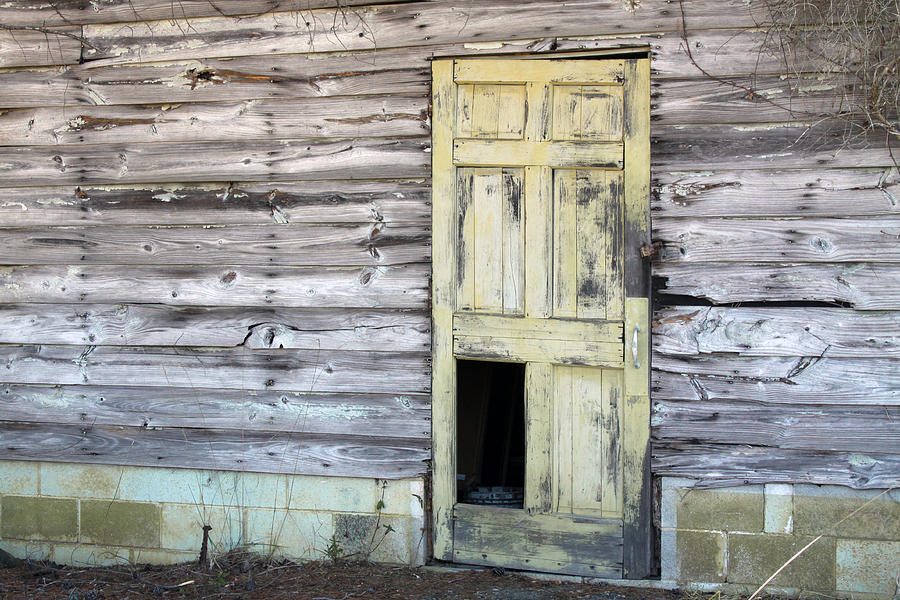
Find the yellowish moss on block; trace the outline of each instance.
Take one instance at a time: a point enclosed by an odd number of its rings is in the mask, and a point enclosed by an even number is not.
[[[4,496],[0,505],[0,512],[2,512],[2,524],[0,530],[3,538],[39,540],[76,541],[78,533],[78,513],[77,502],[73,500],[15,496]]]
[[[131,502],[96,500],[88,500],[81,503],[81,541],[96,544],[158,548],[160,544],[160,507],[154,504]]]
[[[764,497],[761,488],[755,486],[746,490],[733,491],[693,490],[675,493],[682,494],[677,509],[677,529],[683,529],[752,532],[762,532],[764,527]]]
[[[806,536],[766,534],[753,535],[747,534],[728,534],[728,583],[739,583],[760,584],[776,571],[798,551],[814,539]],[[799,588],[803,590],[830,591],[835,590],[835,540],[831,538],[822,538],[794,561],[774,579],[771,585],[775,587]]]
[[[724,534],[716,532],[702,532],[677,530],[675,534],[676,558],[675,556],[676,571],[675,576],[678,581],[724,582],[726,578],[725,549],[726,539]]]

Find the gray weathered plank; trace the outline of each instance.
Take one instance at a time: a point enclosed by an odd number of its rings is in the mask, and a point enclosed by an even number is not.
[[[6,346],[0,347],[0,359],[8,366],[2,376],[5,383],[64,385],[90,384],[95,385],[170,387],[357,393],[424,393],[430,389],[430,375],[426,353],[375,352],[320,350],[300,350],[200,349],[93,346]]]
[[[660,263],[653,266],[653,275],[663,279],[660,291],[671,294],[684,295],[707,299],[715,303],[726,303],[756,301],[780,302],[785,301],[815,301],[845,303],[857,309],[874,310],[900,310],[900,297],[894,283],[900,280],[900,266],[893,264],[859,263],[817,264],[768,264],[746,263],[738,267],[733,263]]]
[[[291,223],[430,223],[430,186],[424,181],[332,181],[280,182],[276,184],[247,183],[239,184],[187,184],[132,186],[70,186],[15,188],[0,188],[0,225],[11,227],[45,226],[50,223],[61,226],[115,224],[144,225],[195,225]]]
[[[634,33],[617,39],[605,36],[568,38],[557,37],[470,43],[458,39],[449,44],[333,53],[245,56],[102,66],[103,60],[62,68],[0,72],[0,108],[229,101],[269,98],[293,98],[369,94],[426,94],[429,88],[431,58],[443,57],[595,50],[651,48],[654,86],[661,102],[668,102],[670,106],[683,107],[679,121],[698,122],[687,112],[698,90],[709,90],[712,84],[685,56],[679,32]],[[735,78],[738,83],[748,73],[778,73],[782,63],[752,51],[763,37],[758,33],[735,30],[710,30],[692,34],[702,46],[693,53],[700,66],[716,74]],[[765,115],[774,115],[773,106],[760,111],[759,103],[742,99],[732,86],[720,84],[725,96],[711,102],[717,119],[726,122],[753,122]],[[773,87],[763,87],[762,93],[777,94],[779,78],[761,78]],[[830,98],[829,92],[823,91],[815,98]],[[653,111],[656,119],[661,115],[659,106]],[[717,122],[705,117],[699,123]]]
[[[698,71],[683,79],[658,79],[653,82],[651,94],[652,102],[651,120],[658,124],[727,123],[771,123],[786,122],[795,119],[815,119],[829,114],[846,112],[854,101],[860,100],[851,96],[846,82],[836,77],[834,81],[823,81],[816,76],[789,78],[773,75],[747,76],[728,76],[724,82],[702,76]]]
[[[690,443],[693,439],[713,444],[742,444],[775,448],[893,454],[900,454],[900,407],[821,405],[773,405],[755,402],[683,402],[662,400],[655,403],[651,422],[654,441],[665,443]]]
[[[810,125],[800,122],[780,124],[718,125],[660,125],[652,127],[652,164],[655,171],[694,170],[700,165],[709,170],[769,169],[813,168],[820,169],[849,167],[886,168],[895,166],[883,132],[862,133],[854,126],[838,121]]]
[[[193,468],[249,472],[260,472],[395,479],[421,476],[426,470],[426,462],[430,457],[427,441],[419,439],[387,438],[325,434],[273,434],[269,432],[236,432],[232,430],[167,428],[162,430],[128,427],[3,423],[0,427],[0,459],[53,461],[98,464]]]
[[[652,204],[654,218],[663,217],[707,217],[822,216],[826,217],[847,216],[900,215],[900,174],[896,168],[880,169],[833,169],[664,172],[659,170],[654,174]]]
[[[430,241],[427,228],[422,225],[387,224],[355,225],[343,224],[311,225],[295,224],[192,226],[103,226],[0,229],[4,242],[0,255],[0,264],[13,265],[44,264],[80,264],[209,265],[366,266],[393,265],[430,261]]]
[[[654,314],[653,331],[653,350],[661,355],[692,356],[720,353],[741,356],[891,357],[900,359],[900,312],[870,312],[825,308],[773,308],[672,307],[659,310]]]
[[[66,107],[100,105],[226,101],[230,102],[269,98],[306,98],[378,94],[426,94],[428,89],[428,57],[421,52],[413,58],[408,49],[361,54],[264,56],[164,62],[91,68],[87,64],[55,69],[0,71],[0,107]]]
[[[720,487],[771,482],[843,485],[858,489],[895,487],[900,485],[900,455],[851,452],[832,452],[747,446],[698,443],[682,444],[657,442],[653,447],[653,473],[658,476],[690,477],[701,480],[698,487]]]
[[[559,37],[596,35],[598,31],[628,33],[675,31],[680,25],[672,5],[662,0],[653,0],[643,3],[640,10],[629,12],[619,4],[586,0],[575,0],[564,4],[548,1],[481,0],[467,4],[464,8],[451,4],[434,3],[425,7],[413,4],[361,8],[352,12],[348,18],[335,21],[333,11],[322,10],[299,13],[272,13],[239,19],[216,17],[178,21],[163,20],[145,23],[139,28],[127,28],[120,25],[90,24],[84,26],[84,35],[92,46],[84,52],[88,60],[106,59],[118,62],[148,61],[158,57],[172,60],[185,58],[356,50],[429,45],[461,41],[482,42],[501,40],[538,38],[551,34]],[[693,0],[684,2],[693,29],[755,26],[754,16],[746,5],[738,0],[726,0],[714,3]]]
[[[291,432],[381,437],[430,438],[430,397],[423,394],[381,394],[357,393],[335,394],[254,390],[152,387],[0,385],[0,404],[3,421],[22,421],[55,424],[144,427],[157,428],[182,427],[198,429],[234,429],[245,431]]]
[[[255,141],[237,145],[233,142],[177,142],[146,144],[111,144],[56,147],[51,146],[0,148],[0,186],[19,186],[24,181],[37,185],[173,182],[242,181],[352,178],[410,178],[428,176],[427,138],[360,138],[334,141],[306,140]]]
[[[781,262],[900,262],[900,215],[863,218],[739,219],[714,218],[702,219],[656,219],[653,223],[653,238],[662,242],[660,257],[663,262]]]
[[[900,404],[900,361],[895,359],[873,358],[867,359],[800,357],[740,358],[718,357],[711,358],[666,356],[658,353],[653,356],[652,386],[654,398],[673,400],[691,400],[700,402],[736,400],[794,404],[832,404],[893,406]]]
[[[3,4],[1,13],[5,24],[19,26],[43,26],[94,23],[109,23],[161,19],[185,19],[190,17],[251,15],[268,12],[297,10],[306,11],[316,8],[328,8],[335,9],[367,4],[396,3],[417,0],[179,0],[175,2],[168,0],[107,0],[91,2],[83,0],[7,0]]]
[[[0,268],[0,303],[36,302],[59,303],[150,303],[184,306],[235,306],[425,308],[428,297],[428,263],[404,266],[351,268],[266,267],[84,266],[21,266]]]
[[[399,137],[427,134],[427,102],[425,97],[391,96],[369,96],[320,99],[286,100],[271,99],[234,102],[124,106],[108,106],[72,108],[42,108],[13,110],[0,114],[0,145],[8,146],[195,141],[356,137]]]
[[[252,349],[279,348],[329,349],[334,350],[425,351],[430,347],[430,322],[425,312],[404,310],[281,309],[271,308],[181,308],[158,305],[52,304],[0,304],[0,344],[69,344],[74,345],[243,347]]]
[[[81,27],[65,27],[49,28],[44,31],[38,30],[20,30],[0,29],[0,68],[29,66],[62,65],[78,63],[81,56],[81,42],[75,38],[81,34]],[[6,25],[2,9],[0,9],[0,24]],[[58,31],[62,34],[53,33]]]

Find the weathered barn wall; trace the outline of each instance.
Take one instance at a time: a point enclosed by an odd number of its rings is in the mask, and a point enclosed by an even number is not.
[[[620,2],[470,0],[355,6],[363,2],[234,2],[180,1],[176,19],[169,1],[49,4],[16,0],[0,8],[0,24],[41,29],[0,32],[0,346],[6,368],[0,376],[0,458],[392,478],[422,476],[429,456],[429,58],[441,56],[631,49],[649,50],[652,60],[653,237],[662,244],[652,268],[657,283],[653,367],[653,472],[723,485],[747,482],[826,483],[874,489],[900,483],[900,335],[898,174],[883,134],[845,136],[846,128],[788,112],[764,99],[784,99],[798,113],[831,110],[842,92],[816,82],[792,91],[777,58],[758,54],[753,2],[684,0],[693,65],[685,53],[678,2],[644,0],[632,14]],[[754,86],[755,95],[709,78],[714,77]]]

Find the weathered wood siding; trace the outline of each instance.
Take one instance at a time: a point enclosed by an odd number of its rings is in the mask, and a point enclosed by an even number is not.
[[[430,454],[430,319],[430,129],[428,102],[431,57],[628,49],[649,51],[652,61],[653,238],[661,244],[652,266],[657,296],[653,364],[653,472],[725,483],[740,481],[805,481],[875,487],[900,483],[900,178],[883,135],[845,135],[845,128],[801,115],[839,108],[843,91],[812,79],[802,91],[781,77],[779,59],[758,54],[754,1],[683,1],[694,66],[684,51],[678,2],[644,0],[632,14],[620,2],[527,0],[409,1],[285,0],[111,0],[101,3],[13,0],[0,10],[0,43],[0,349],[6,368],[0,376],[0,457],[392,477],[423,473]],[[754,96],[701,74],[698,65],[712,75],[757,89]]]

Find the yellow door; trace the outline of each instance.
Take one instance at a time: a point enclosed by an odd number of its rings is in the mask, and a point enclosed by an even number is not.
[[[436,61],[433,65],[433,261],[434,545],[436,558],[458,562],[607,577],[641,577],[649,574],[651,554],[647,452],[649,431],[647,272],[638,252],[649,232],[649,67],[647,59],[590,60],[469,59]],[[462,503],[457,495],[457,438],[470,424],[457,422],[457,368],[461,359],[524,364],[524,500],[520,509]]]

